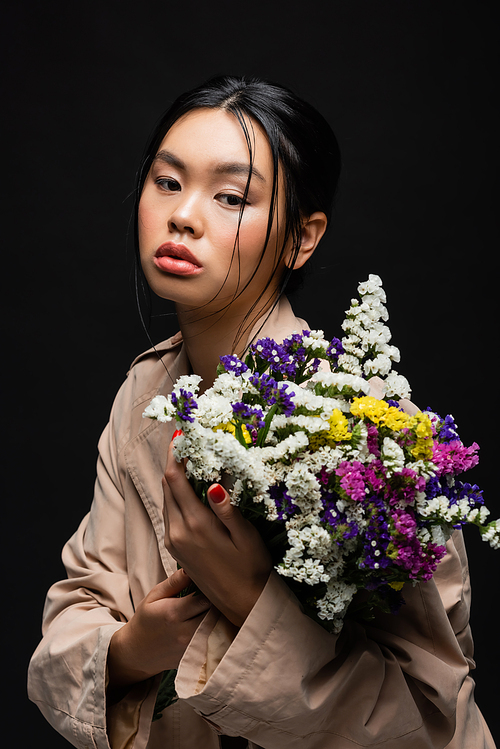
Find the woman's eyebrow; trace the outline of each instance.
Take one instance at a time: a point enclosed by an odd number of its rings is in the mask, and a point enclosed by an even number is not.
[[[170,152],[166,150],[160,150],[153,159],[153,163],[161,161],[171,166],[184,170],[186,169],[184,162]]]
[[[265,178],[255,166],[251,167],[247,164],[236,162],[229,162],[227,163],[222,163],[216,166],[215,171],[218,173],[222,174],[241,175],[247,177],[251,171],[252,175],[264,183],[266,182]]]
[[[218,174],[242,175],[248,177],[251,168],[248,164],[237,162],[226,162],[217,164],[214,171]],[[160,161],[182,170],[186,170],[186,166],[184,162],[168,150],[161,150],[155,155],[153,162]],[[252,175],[262,182],[266,182],[265,178],[254,165],[251,169]]]

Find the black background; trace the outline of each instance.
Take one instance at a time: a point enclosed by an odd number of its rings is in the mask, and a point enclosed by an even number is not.
[[[323,2],[127,2],[11,2],[4,5],[2,46],[7,74],[2,121],[3,205],[3,264],[4,436],[8,449],[3,469],[4,626],[11,704],[2,703],[9,724],[17,726],[16,746],[67,747],[24,696],[27,662],[40,637],[40,619],[46,588],[63,574],[58,552],[91,504],[97,438],[105,424],[112,400],[134,355],[148,347],[135,307],[126,239],[134,176],[145,140],[158,117],[179,93],[216,73],[256,74],[285,83],[321,110],[336,130],[343,156],[343,173],[334,221],[319,250],[307,284],[294,303],[297,313],[333,336],[359,280],[374,272],[384,278],[394,342],[402,352],[399,370],[411,380],[415,403],[455,415],[464,441],[481,443],[481,463],[470,476],[482,487],[493,516],[500,514],[496,489],[497,349],[498,250],[495,211],[498,199],[497,38],[494,4],[415,0],[327,0]],[[498,623],[499,557],[472,530],[466,533],[473,585],[473,623],[477,661],[477,701],[498,736]],[[176,330],[172,315],[153,324],[153,338],[161,341]]]

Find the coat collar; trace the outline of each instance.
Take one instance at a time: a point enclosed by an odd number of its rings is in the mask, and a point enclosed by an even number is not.
[[[153,420],[147,425],[142,419],[142,412],[152,397],[156,394],[168,395],[171,391],[173,384],[179,376],[190,373],[190,366],[182,340],[182,333],[176,335],[137,357],[131,367],[151,354],[160,355],[163,364],[158,360],[154,367],[156,383],[148,382],[144,390],[144,397],[135,400],[133,405],[132,421],[134,437],[130,441],[125,449],[125,460],[128,472],[148,514],[156,534],[160,554],[167,575],[172,574],[176,568],[175,562],[168,553],[164,544],[163,491],[161,482],[165,467],[168,448],[175,426],[175,422],[161,423]],[[279,342],[292,333],[308,327],[305,321],[295,316],[287,298],[283,297],[265,321],[259,320],[253,328],[249,336],[249,344],[255,338],[270,337]]]

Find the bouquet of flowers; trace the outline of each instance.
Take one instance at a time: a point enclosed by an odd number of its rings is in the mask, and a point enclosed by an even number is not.
[[[326,341],[322,331],[303,330],[278,343],[266,337],[252,345],[244,361],[233,355],[221,357],[214,385],[198,396],[200,377],[193,375],[179,377],[170,396],[156,396],[142,415],[165,422],[174,419],[182,433],[173,440],[176,459],[186,459],[186,473],[201,500],[206,502],[206,491],[212,482],[222,482],[245,517],[256,524],[272,554],[276,571],[286,579],[309,614],[331,632],[340,632],[347,609],[358,589],[369,591],[364,606],[396,612],[402,603],[402,585],[430,579],[446,551],[445,543],[455,528],[474,523],[493,548],[500,548],[500,520],[486,523],[488,513],[479,487],[456,478],[478,462],[478,444],[467,447],[460,441],[454,419],[429,410],[409,415],[399,401],[411,395],[407,380],[392,370],[392,363],[399,361],[399,350],[391,345],[385,294],[379,276],[372,275],[357,288],[361,300],[352,300],[343,325],[344,338]],[[383,378],[383,399],[371,396],[369,379],[376,374]]]

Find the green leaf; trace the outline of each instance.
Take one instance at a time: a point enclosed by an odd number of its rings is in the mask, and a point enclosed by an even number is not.
[[[163,711],[178,700],[178,697],[175,690],[175,680],[177,672],[177,669],[172,669],[163,672],[162,677],[158,691],[152,719],[153,722],[160,719]]]

